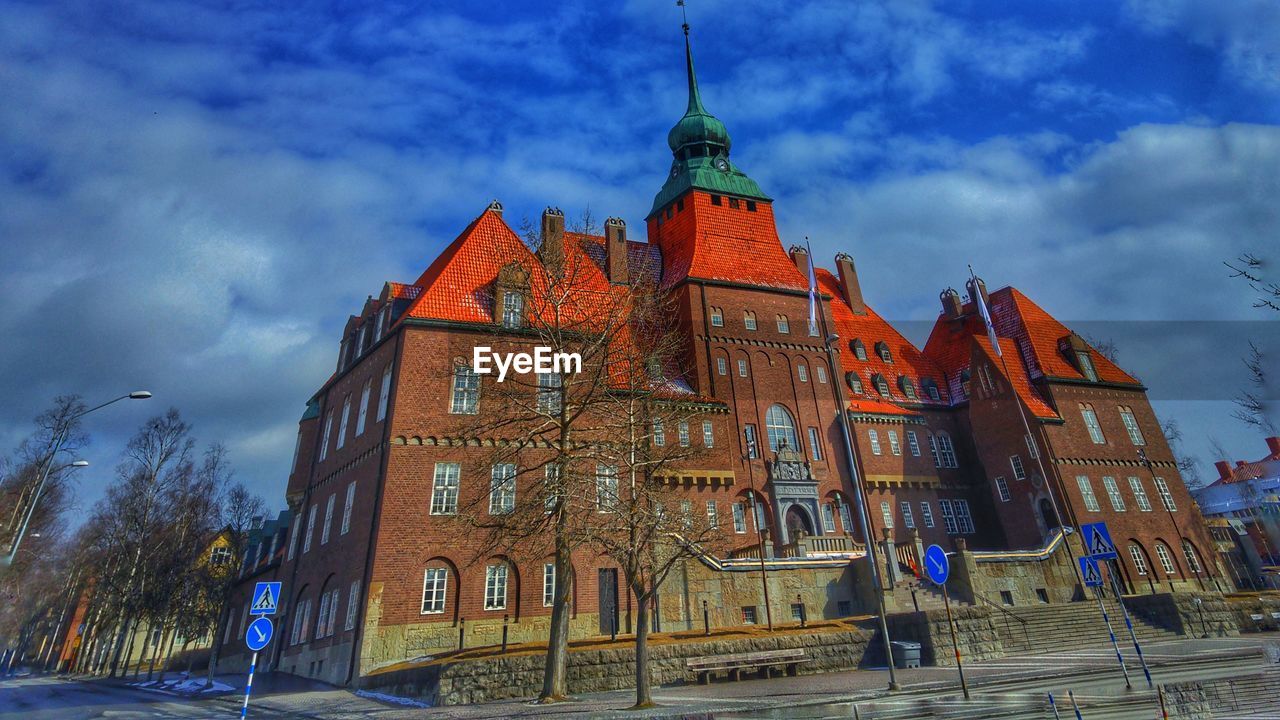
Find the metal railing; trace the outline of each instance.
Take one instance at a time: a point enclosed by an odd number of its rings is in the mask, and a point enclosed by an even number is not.
[[[1026,650],[1030,650],[1032,646],[1029,635],[1028,625],[1028,621],[1009,610],[1000,603],[996,603],[977,590],[973,590],[973,594],[974,598],[998,610],[1003,614],[1006,632],[1006,636],[1012,639],[1014,635],[1012,627],[1009,623],[1010,618],[1020,623]]]

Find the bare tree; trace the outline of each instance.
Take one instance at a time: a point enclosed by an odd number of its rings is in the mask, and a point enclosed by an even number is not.
[[[1232,272],[1231,277],[1242,279],[1258,294],[1252,306],[1258,308],[1264,308],[1280,312],[1280,283],[1267,277],[1267,272],[1271,269],[1267,261],[1251,253],[1243,253],[1234,260],[1224,263]]]
[[[1276,418],[1270,399],[1274,394],[1268,386],[1264,354],[1255,343],[1250,342],[1250,354],[1242,360],[1248,371],[1250,389],[1243,390],[1233,401],[1237,407],[1233,415],[1248,426],[1262,431],[1268,434],[1277,434]]]
[[[1118,346],[1113,338],[1100,338],[1086,334],[1084,337],[1087,343],[1095,350],[1104,357],[1114,363],[1118,363]]]
[[[1198,467],[1199,459],[1184,453],[1183,448],[1183,435],[1176,420],[1170,419],[1162,424],[1161,429],[1169,444],[1180,472],[1186,485],[1193,490],[1203,487],[1205,483]]]
[[[202,598],[190,620],[193,631],[202,628],[214,638],[207,670],[207,681],[211,684],[221,645],[218,639],[224,633],[224,623],[228,621],[226,608],[239,576],[253,519],[264,515],[264,503],[261,498],[249,492],[243,484],[235,483],[226,487],[219,502],[222,529],[229,552],[225,562],[206,564],[201,576]],[[231,478],[228,470],[226,480]]]

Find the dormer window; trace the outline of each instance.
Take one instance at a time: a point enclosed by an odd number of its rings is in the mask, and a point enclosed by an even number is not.
[[[890,397],[890,387],[883,375],[877,373],[872,377],[872,381],[878,392],[883,397]]]
[[[860,378],[856,372],[849,372],[846,376],[846,380],[852,392],[859,395],[864,394],[863,385]]]
[[[495,319],[505,328],[519,328],[525,326],[526,297],[529,288],[528,273],[519,263],[513,261],[500,268],[494,287],[495,306],[493,310]]]
[[[362,326],[359,332],[357,343],[357,355],[363,352],[366,348],[365,342],[367,335],[367,324]]]
[[[519,292],[508,290],[503,293],[503,302],[502,323],[503,327],[510,328],[518,328],[523,326],[524,322],[524,298]]]
[[[915,387],[911,379],[906,376],[899,376],[899,386],[908,400],[916,400],[917,396]]]
[[[723,327],[724,324],[723,313],[722,309],[718,307],[710,307],[710,324],[714,327]]]
[[[1092,358],[1092,348],[1078,335],[1073,333],[1059,340],[1059,349],[1075,366],[1085,379],[1091,382],[1098,382],[1098,376]]]
[[[968,369],[966,369],[961,371],[959,378],[960,380],[962,395],[967,399],[970,395],[970,381],[971,377]]]
[[[750,311],[744,311],[744,323],[745,329],[753,331],[757,329],[756,316],[754,312]]]
[[[935,381],[931,378],[923,378],[922,384],[928,397],[934,401],[940,401],[941,399],[939,389]]]
[[[1098,378],[1089,353],[1086,351],[1076,352],[1077,359],[1077,363],[1083,375],[1089,380],[1093,382],[1097,382]]]
[[[776,317],[776,321],[778,332],[782,334],[789,334],[789,322],[786,315],[778,314]]]
[[[374,339],[373,342],[376,343],[381,339],[384,329],[387,312],[389,308],[389,305],[383,307],[376,316]]]
[[[865,346],[861,340],[855,338],[850,344],[856,358],[861,361],[867,361],[867,356]]]
[[[878,341],[875,347],[877,355],[886,363],[892,363],[893,361],[888,345],[883,341]]]

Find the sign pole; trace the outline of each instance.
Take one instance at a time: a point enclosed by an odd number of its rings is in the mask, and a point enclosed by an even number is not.
[[[1121,593],[1118,583],[1117,575],[1112,566],[1109,570],[1109,574],[1111,578],[1112,586],[1123,614],[1125,622],[1137,655],[1141,664],[1145,678],[1150,688],[1154,687],[1148,667],[1144,657]]]
[[[959,677],[964,697],[966,700],[970,699],[970,695],[967,685],[963,669],[961,654],[958,645],[956,629],[949,602],[949,595],[946,584],[942,584],[942,588],[944,599],[944,605],[946,610],[951,638],[955,655]]]
[[[1126,689],[1132,689],[1130,678],[1113,629],[1103,602],[1101,588],[1095,587],[1095,596],[1098,602],[1098,605],[1108,631],[1110,639],[1125,680],[1126,685]]]
[[[252,656],[244,700],[240,717],[243,720],[247,717],[247,713],[253,678],[259,652],[255,651]]]

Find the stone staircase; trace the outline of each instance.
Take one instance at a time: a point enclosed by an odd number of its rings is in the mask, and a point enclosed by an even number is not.
[[[912,579],[895,584],[892,595],[898,611],[903,612],[939,610],[944,609],[944,601],[942,593],[931,582]],[[954,607],[969,604],[952,597],[951,602]]]
[[[1110,644],[1106,625],[1099,611],[1097,601],[1093,600],[1059,604],[995,608],[992,619],[1006,653],[1028,652],[1033,653],[1067,650],[1082,647],[1093,647]],[[1130,611],[1130,615],[1136,635],[1140,642],[1174,639],[1182,636],[1175,632],[1152,623]],[[1118,641],[1125,647],[1131,643],[1120,607],[1113,598],[1107,598],[1105,605]]]

